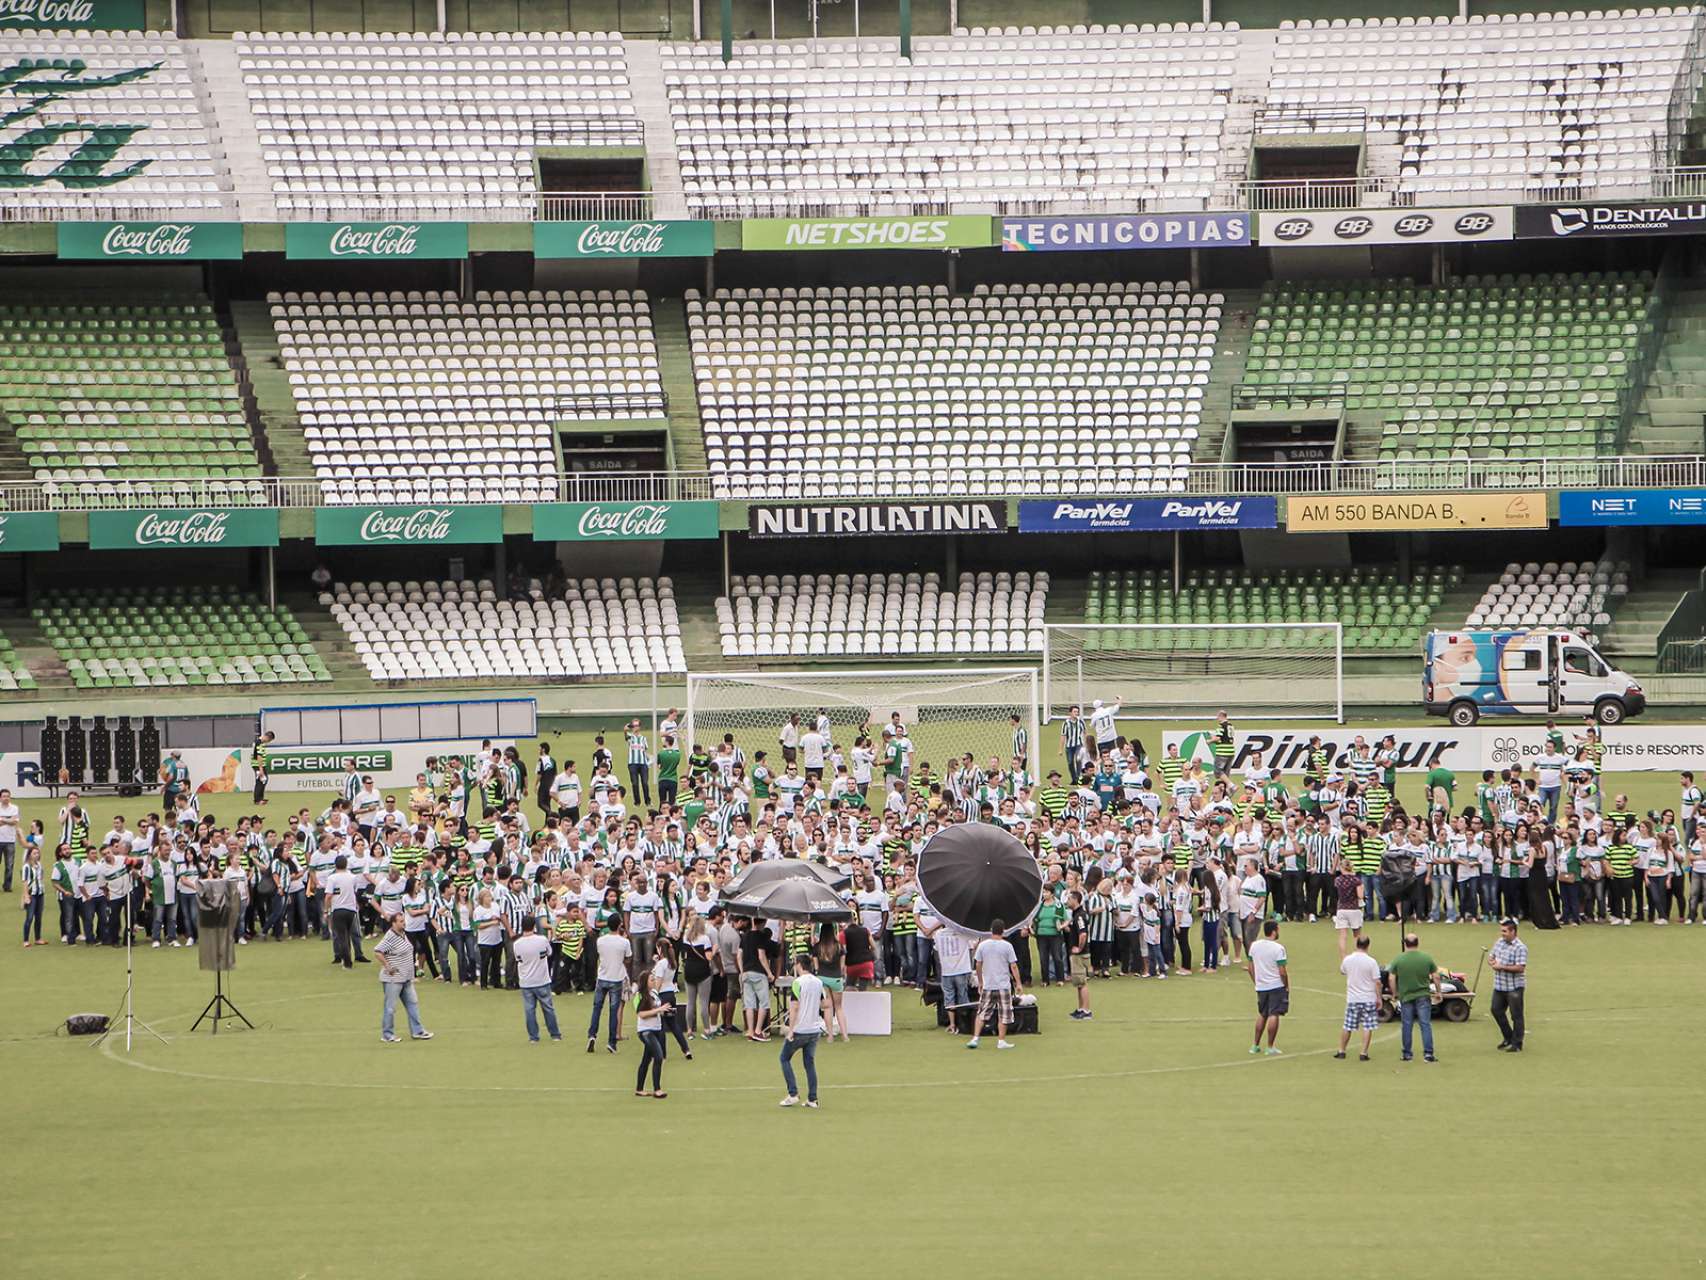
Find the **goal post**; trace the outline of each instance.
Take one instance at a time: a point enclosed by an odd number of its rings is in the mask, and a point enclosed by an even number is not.
[[[1044,630],[1042,716],[1048,723],[1065,716],[1071,705],[1079,704],[1087,715],[1094,700],[1124,699],[1119,718],[1162,720],[1226,710],[1235,716],[1280,719],[1343,719],[1343,632],[1338,622],[1311,623],[1233,623],[1222,625],[1159,623],[1047,624]]]
[[[850,750],[852,733],[868,723],[879,750],[881,726],[897,711],[915,748],[914,762],[929,762],[934,770],[945,773],[948,759],[971,751],[980,764],[992,756],[1008,761],[1012,753],[1014,714],[1028,734],[1033,769],[1039,748],[1039,671],[1034,667],[930,668],[688,673],[684,751],[697,742],[711,751],[727,732],[748,752],[766,749],[776,770],[781,768],[778,733],[791,712],[807,725],[822,709],[830,718],[834,740]]]

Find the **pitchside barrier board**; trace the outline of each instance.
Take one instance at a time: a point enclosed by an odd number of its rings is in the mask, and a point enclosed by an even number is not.
[[[56,228],[56,254],[60,260],[167,261],[241,260],[244,253],[243,225],[239,223],[213,222],[60,222]]]
[[[1577,491],[1564,489],[1559,495],[1559,526],[1641,526],[1706,524],[1706,489],[1659,489],[1654,490]]]
[[[566,222],[535,222],[532,229],[534,257],[538,259],[650,258],[711,257],[715,251],[714,223],[707,221],[666,221],[644,222],[610,221],[570,221]]]
[[[897,535],[932,535],[962,533],[990,534],[1007,532],[1006,503],[976,501],[945,503],[841,503],[776,505],[756,504],[749,507],[749,535],[755,537],[819,537]]]
[[[1255,528],[1270,529],[1278,528],[1278,499],[1271,496],[1245,497],[1164,499],[1154,498],[1094,498],[1022,501],[1019,505],[1019,533],[1178,531]]]
[[[1246,247],[1252,243],[1250,215],[1242,212],[1007,218],[1001,222],[1001,248],[1008,252],[1093,251],[1213,247]]]
[[[1356,738],[1361,737],[1373,751],[1388,733],[1394,735],[1400,772],[1422,773],[1441,766],[1457,774],[1457,801],[1471,800],[1482,769],[1498,769],[1521,763],[1528,770],[1546,746],[1543,716],[1505,724],[1458,729],[1441,722],[1436,726],[1316,730],[1292,727],[1235,727],[1232,771],[1235,778],[1257,750],[1262,753],[1264,767],[1280,769],[1296,784],[1305,770],[1311,734],[1319,731],[1323,747],[1331,753],[1331,766],[1347,774]],[[1614,771],[1673,771],[1706,769],[1706,725],[1623,725],[1603,730],[1603,768]],[[1199,731],[1165,731],[1161,736],[1161,749],[1178,744],[1181,757],[1212,765],[1208,725]],[[1564,726],[1567,745],[1576,732],[1572,726]]]
[[[1258,239],[1264,247],[1306,246],[1310,247],[1418,243],[1423,244],[1510,241],[1515,233],[1512,207],[1463,206],[1437,208],[1367,209],[1308,212],[1263,212],[1258,215]]]
[[[274,791],[333,791],[344,777],[343,760],[354,759],[358,771],[373,775],[376,786],[397,795],[399,809],[407,809],[408,792],[429,757],[467,756],[479,750],[480,738],[398,744],[277,748],[270,753],[270,785]],[[254,783],[248,748],[187,748],[181,754],[197,796],[249,793]],[[0,785],[8,786],[19,799],[48,797],[41,769],[39,752],[0,755]],[[159,781],[145,778],[145,792],[159,792]],[[502,748],[513,744],[513,739],[492,738],[492,746]]]

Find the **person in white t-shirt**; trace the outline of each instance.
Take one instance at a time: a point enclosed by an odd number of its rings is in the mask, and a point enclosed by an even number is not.
[[[1274,1057],[1281,1052],[1275,1045],[1280,1019],[1289,1011],[1289,976],[1285,949],[1278,941],[1279,921],[1271,919],[1262,924],[1262,937],[1250,946],[1247,969],[1255,985],[1258,1013],[1250,1054],[1261,1054],[1263,1050],[1261,1042],[1265,1031],[1267,1039],[1267,1054]]]
[[[607,1000],[610,1005],[607,1048],[610,1053],[617,1053],[618,1024],[624,987],[628,977],[628,965],[633,950],[625,934],[626,924],[622,914],[614,914],[608,920],[610,932],[599,938],[596,945],[597,961],[597,978],[591,1017],[588,1029],[587,1053],[595,1052],[600,1015]]]
[[[550,944],[537,932],[537,917],[530,913],[521,917],[521,935],[514,940],[513,945],[524,1009],[524,1018],[529,1040],[536,1044],[539,1040],[538,1013],[543,1012],[547,1031],[552,1041],[561,1041],[551,988],[550,961]]]
[[[966,1044],[969,1049],[977,1048],[985,1021],[993,1014],[998,1028],[997,1049],[1014,1048],[1005,1038],[1012,1021],[1012,1004],[1014,996],[1022,993],[1016,951],[1005,937],[1005,921],[998,919],[991,923],[991,936],[980,941],[974,949],[973,958],[979,981],[980,995],[971,1038]]]
[[[816,1047],[825,1030],[822,1011],[824,990],[821,980],[815,975],[812,956],[805,951],[794,956],[795,973],[784,1023],[784,1042],[779,1059],[787,1093],[780,1105],[788,1108],[800,1104],[797,1081],[790,1061],[796,1052],[802,1056],[806,1075],[807,1091],[804,1106],[814,1109],[818,1107],[818,1079],[815,1065]]]
[[[821,778],[824,770],[826,753],[829,745],[827,738],[814,728],[801,735],[799,742],[800,761],[806,776]]]
[[[1380,998],[1380,965],[1369,953],[1370,938],[1364,934],[1356,937],[1356,949],[1341,961],[1341,972],[1346,978],[1346,1007],[1339,1048],[1333,1057],[1344,1060],[1351,1035],[1359,1031],[1363,1034],[1359,1060],[1368,1061],[1371,1042],[1376,1025]]]
[[[334,869],[327,882],[327,900],[331,913],[331,936],[335,962],[340,962],[347,968],[352,968],[354,962],[369,963],[362,950],[361,933],[358,921],[358,889],[369,881],[367,877],[350,870],[348,856],[339,854],[334,864]]]

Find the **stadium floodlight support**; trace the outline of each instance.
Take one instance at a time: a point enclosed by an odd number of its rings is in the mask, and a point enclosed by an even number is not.
[[[1162,623],[1047,624],[1044,629],[1042,714],[1048,723],[1064,717],[1071,704],[1081,705],[1087,715],[1094,700],[1122,699],[1121,718],[1164,720],[1190,717],[1225,709],[1234,716],[1258,716],[1268,719],[1328,719],[1344,722],[1343,628],[1338,622],[1245,623],[1220,624]]]
[[[1030,767],[1035,772],[1039,747],[1039,674],[1036,667],[942,667],[931,668],[688,673],[687,684],[684,754],[697,742],[712,751],[725,733],[734,733],[750,762],[754,750],[766,750],[773,773],[784,767],[777,736],[789,713],[799,713],[803,732],[822,708],[831,721],[833,739],[843,747],[851,771],[852,732],[869,723],[878,758],[873,786],[881,787],[881,728],[897,711],[915,748],[913,763],[930,762],[934,771],[945,773],[948,760],[970,751],[981,766],[993,755],[1005,763],[1012,756],[1014,714],[1028,734]]]

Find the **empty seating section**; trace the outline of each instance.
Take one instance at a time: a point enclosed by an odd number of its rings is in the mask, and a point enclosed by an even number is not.
[[[228,175],[198,97],[198,83],[182,46],[170,35],[153,31],[141,36],[0,30],[0,67],[34,69],[6,82],[0,95],[7,128],[0,156],[8,176],[0,180],[0,219],[216,217],[233,213]]]
[[[537,211],[536,147],[644,144],[643,130],[631,103],[625,54],[620,36],[597,33],[563,34],[238,34],[234,41],[278,210],[284,219],[313,217],[532,219]]]
[[[1294,648],[1331,643],[1327,633],[1233,628],[1226,624],[1340,622],[1346,652],[1414,650],[1447,591],[1461,584],[1463,569],[1419,566],[1404,578],[1396,570],[1371,568],[1262,571],[1240,568],[1187,569],[1182,587],[1175,596],[1169,573],[1146,570],[1091,574],[1086,593],[1085,622],[1107,624],[1189,624],[1193,629],[1185,632],[1133,631],[1101,633],[1087,638],[1086,647],[1108,649]]]
[[[513,677],[562,678],[687,671],[671,579],[586,579],[570,583],[563,599],[545,600],[535,580],[527,600],[500,600],[490,580],[339,583],[320,597],[343,627],[370,674],[377,680],[458,680]]]
[[[11,424],[34,477],[49,486],[82,481],[77,494],[97,506],[119,494],[154,488],[163,504],[175,499],[169,480],[192,481],[192,488],[211,488],[231,503],[260,502],[260,461],[218,320],[207,300],[129,305],[0,305],[0,412]]]
[[[1670,144],[1667,114],[1700,20],[1700,10],[1658,9],[1462,19],[1342,19],[1279,30],[1266,98],[1269,108],[1365,108],[1370,142],[1397,146],[1395,190],[1406,195],[1459,193],[1470,202],[1545,192],[1567,195],[1643,184]],[[1382,157],[1371,153],[1369,173],[1381,174]],[[1697,75],[1680,89],[1691,100]]]
[[[306,683],[329,680],[329,673],[289,609],[269,607],[250,594],[230,587],[168,588],[136,587],[46,591],[32,611],[38,625],[65,663],[77,689],[103,688]]]
[[[34,690],[38,687],[36,681],[16,652],[10,638],[0,634],[0,691]]]
[[[1258,307],[1243,386],[1269,402],[1342,399],[1349,416],[1369,415],[1381,423],[1380,458],[1409,461],[1463,457],[1589,457],[1617,450],[1625,395],[1641,344],[1653,330],[1656,302],[1646,273],[1468,277],[1444,287],[1419,287],[1403,281],[1356,284],[1309,282],[1271,285]]]
[[[1056,491],[1057,484],[1180,490],[1202,415],[1201,403],[1219,327],[1221,296],[1192,292],[1183,284],[979,285],[971,295],[955,295],[940,286],[728,290],[705,300],[689,291],[687,309],[708,467],[720,497],[776,497],[824,492],[868,496]]]
[[[1628,562],[1588,561],[1582,562],[1510,563],[1470,611],[1464,622],[1465,627],[1560,626],[1575,628],[1593,636],[1602,635],[1613,621],[1618,607],[1629,594],[1629,566]]]
[[[717,599],[716,614],[723,657],[1017,653],[1042,650],[1049,579],[1048,573],[961,573],[956,591],[943,592],[937,573],[734,576],[730,596]]]
[[[548,500],[555,496],[554,423],[659,417],[665,409],[648,300],[642,291],[601,290],[581,293],[549,291],[479,294],[468,300],[440,292],[269,294],[283,362],[290,378],[307,445],[328,503]]]
[[[726,68],[717,44],[662,44],[664,77],[689,209],[702,217],[931,211],[949,203],[968,212],[1211,207],[1223,125],[1235,77],[1237,32],[1213,24],[1125,28],[1041,35],[1017,30],[915,40],[913,61],[902,60],[892,40],[826,39],[814,43],[742,44]]]

